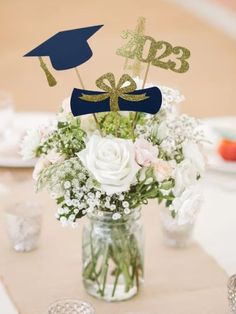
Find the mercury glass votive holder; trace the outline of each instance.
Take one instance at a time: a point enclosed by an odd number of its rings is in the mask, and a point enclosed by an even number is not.
[[[95,314],[95,312],[93,308],[89,303],[77,300],[69,299],[65,299],[63,300],[59,300],[50,305],[48,309],[48,314]]]
[[[236,274],[235,274],[231,276],[228,281],[228,299],[231,312],[231,313],[236,314]]]
[[[15,204],[5,210],[5,215],[7,232],[9,237],[10,242],[14,250],[20,252],[28,252],[36,248],[37,248],[40,235],[41,231],[42,220],[42,216],[41,207],[37,203],[31,202],[25,202],[21,203]]]

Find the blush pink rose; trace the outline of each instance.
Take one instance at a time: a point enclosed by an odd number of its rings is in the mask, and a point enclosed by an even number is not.
[[[155,162],[157,161],[158,153],[159,153],[158,148],[152,145],[151,143],[144,139],[137,139],[135,142],[135,154],[136,162],[140,165],[145,167],[149,167],[150,166]]]
[[[51,150],[47,155],[43,156],[40,157],[37,162],[34,169],[33,174],[33,179],[37,181],[42,170],[48,166],[55,163],[64,161],[64,157],[60,155],[60,154],[53,150]]]
[[[171,178],[170,177],[172,173],[172,168],[169,162],[159,159],[154,163],[154,173],[156,178],[158,182],[161,182],[169,178]]]

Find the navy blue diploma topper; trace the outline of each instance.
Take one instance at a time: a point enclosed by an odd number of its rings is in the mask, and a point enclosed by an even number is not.
[[[76,29],[63,31],[59,32],[47,40],[31,51],[24,55],[26,57],[38,57],[49,56],[52,64],[53,68],[57,70],[64,70],[73,68],[80,65],[85,62],[92,57],[93,53],[87,41],[90,37],[100,29],[104,25],[98,25],[82,28]]]
[[[156,114],[161,107],[162,99],[162,95],[160,89],[156,87],[149,88],[140,90],[136,90],[136,82],[127,74],[122,75],[117,85],[115,83],[115,79],[113,73],[107,73],[100,77],[96,82],[97,87],[98,87],[106,92],[91,91],[80,89],[74,89],[71,98],[71,110],[74,116],[78,116],[92,113],[114,111],[129,111],[142,112],[152,114]]]

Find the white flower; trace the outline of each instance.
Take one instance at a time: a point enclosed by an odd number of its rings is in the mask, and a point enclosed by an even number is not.
[[[81,125],[80,123],[80,128],[84,131],[89,135],[94,132],[97,128],[96,123],[92,115],[84,115],[86,116],[81,116],[80,119]]]
[[[125,198],[123,194],[119,195],[119,200],[121,201],[125,200],[123,199]]]
[[[188,223],[193,223],[202,204],[202,194],[199,188],[199,185],[194,185],[187,189],[178,197],[174,199],[171,208],[175,210],[177,214],[177,221],[179,225],[182,225]]]
[[[116,205],[112,204],[110,207],[110,210],[114,211],[116,209]]]
[[[112,219],[115,220],[119,220],[121,218],[121,214],[119,213],[115,213],[112,215]]]
[[[173,168],[172,170],[171,163],[169,162],[164,160],[158,159],[154,164],[154,173],[157,181],[160,182],[165,181],[163,180],[169,179],[172,174]]]
[[[178,164],[174,172],[175,182],[175,186],[173,191],[175,196],[179,196],[184,190],[187,187],[191,185],[196,182],[197,178],[197,173],[196,169],[193,165],[190,160],[186,159],[182,161],[182,162]]]
[[[40,130],[34,129],[30,129],[32,130],[28,130],[25,136],[22,141],[20,154],[21,154],[24,160],[26,160],[31,159],[36,157],[35,155],[37,147],[40,145],[41,137],[41,135]]]
[[[73,200],[69,199],[65,201],[65,204],[68,206],[72,206],[72,201]]]
[[[128,208],[124,208],[124,212],[126,215],[130,214],[131,210]]]
[[[71,113],[70,101],[70,97],[68,97],[64,99],[62,103],[62,108],[64,113],[66,114]]]
[[[136,159],[137,163],[143,166],[147,167],[154,163],[157,159],[158,153],[159,153],[158,148],[154,146],[148,141],[142,138],[135,140],[135,147]]]
[[[64,209],[62,208],[58,208],[57,213],[60,215],[64,214]]]
[[[122,204],[124,208],[125,206],[125,208],[129,207],[129,203],[126,201],[125,200]]]
[[[157,131],[156,137],[160,139],[161,140],[165,139],[168,136],[169,132],[169,128],[168,128],[166,123],[164,120],[163,123],[162,121],[158,127],[156,133]]]
[[[60,221],[63,227],[65,227],[69,225],[69,223],[66,217],[62,216],[60,217]]]
[[[203,174],[203,173],[205,169],[205,162],[204,157],[199,148],[199,145],[193,142],[189,141],[185,141],[183,145],[183,152],[184,158],[189,160],[191,161],[193,166],[195,167],[199,174]]]
[[[57,118],[58,121],[62,122],[66,122],[67,120],[68,115],[71,113],[70,101],[70,97],[68,97],[64,99],[62,103],[62,112],[58,113]]]
[[[78,153],[78,156],[84,165],[94,176],[101,185],[101,189],[108,194],[113,194],[129,190],[131,184],[134,180],[137,173],[140,168],[135,160],[135,150],[132,141],[116,138],[107,137],[103,138],[95,134],[90,137],[85,149]]]

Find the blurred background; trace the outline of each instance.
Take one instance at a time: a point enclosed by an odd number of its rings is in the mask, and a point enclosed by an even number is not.
[[[59,110],[63,100],[71,95],[73,88],[79,88],[80,84],[74,70],[57,71],[53,69],[48,58],[43,57],[50,71],[59,83],[54,87],[49,87],[45,75],[40,67],[38,58],[26,58],[22,56],[59,31],[101,24],[105,25],[88,41],[93,53],[93,57],[78,68],[86,89],[96,90],[95,81],[98,77],[107,72],[112,72],[119,78],[123,72],[124,58],[115,54],[116,50],[125,43],[121,36],[121,32],[127,29],[134,30],[139,16],[146,17],[145,35],[153,37],[157,41],[168,41],[174,46],[182,46],[191,50],[190,67],[188,72],[181,74],[151,66],[147,82],[171,87],[180,91],[185,97],[178,110],[201,119],[204,130],[211,144],[206,147],[208,166],[207,172],[203,182],[204,204],[199,216],[194,237],[207,253],[212,256],[228,275],[236,273],[235,227],[236,213],[236,0],[121,0],[117,1],[105,0],[90,1],[80,0],[42,0],[38,1],[26,0],[17,1],[11,0],[0,0],[0,200],[0,215],[6,207],[5,202],[14,207],[14,202],[28,199],[30,192],[35,198],[32,181],[32,171],[35,161],[23,161],[19,154],[20,143],[28,128],[35,127],[48,122]],[[24,289],[18,284],[13,284],[20,274],[25,275],[16,265],[17,259],[13,253],[9,253],[4,229],[0,227],[0,245],[7,253],[1,255],[4,268],[0,262],[1,275],[12,279],[12,291],[23,301]],[[52,224],[59,229],[54,221],[45,226],[45,243],[47,243]],[[211,282],[214,287],[216,281],[206,278],[207,284],[200,290],[205,291]],[[52,253],[50,247],[44,246],[46,259]],[[42,207],[48,207],[45,202],[46,197],[41,197]],[[219,152],[219,144],[223,145],[221,153],[226,153],[226,159]],[[144,78],[145,66],[144,64],[140,78]],[[26,263],[26,267],[35,269],[35,264],[30,265]],[[225,276],[221,283],[225,288],[226,282]],[[13,192],[18,188],[23,189],[17,193]],[[196,294],[197,303],[201,295]],[[31,296],[26,298],[33,302]]]
[[[0,0],[0,41],[1,45],[0,54],[0,90],[10,93],[13,98],[16,110],[45,111],[56,111],[64,98],[70,95],[73,88],[78,86],[78,80],[74,70],[56,71],[51,68],[49,60],[45,57],[50,70],[59,83],[54,87],[48,87],[44,74],[39,66],[38,58],[23,58],[23,55],[60,30],[70,29],[99,24],[105,25],[98,33],[89,40],[94,56],[79,68],[84,81],[86,88],[95,88],[95,79],[100,75],[109,71],[115,72],[118,77],[122,72],[124,58],[117,56],[115,52],[124,42],[120,35],[122,30],[135,28],[137,19],[140,15],[147,18],[145,34],[152,36],[157,40],[164,40],[176,45],[184,46],[191,51],[190,70],[184,74],[180,74],[154,67],[150,69],[148,81],[170,86],[178,89],[185,95],[186,99],[182,106],[184,112],[200,117],[204,117],[236,114],[236,95],[235,91],[236,61],[236,5],[234,0],[165,0],[128,1],[124,0],[116,1],[101,0],[97,1],[70,0],[66,2],[60,1]]]

